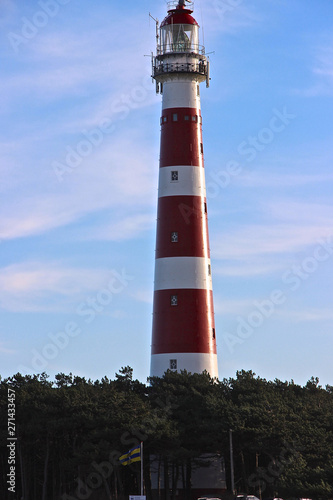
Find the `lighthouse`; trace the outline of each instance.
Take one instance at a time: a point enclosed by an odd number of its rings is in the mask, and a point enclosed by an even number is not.
[[[202,122],[199,85],[204,82],[209,86],[209,63],[203,46],[199,44],[199,26],[193,16],[192,3],[185,0],[169,2],[167,15],[157,30],[157,52],[152,58],[152,75],[156,84],[156,91],[162,95],[161,132],[155,264],[151,362],[150,376],[161,376],[168,370],[186,370],[193,373],[200,373],[206,370],[213,378],[218,376],[212,285],[212,270],[210,257],[202,132]]]

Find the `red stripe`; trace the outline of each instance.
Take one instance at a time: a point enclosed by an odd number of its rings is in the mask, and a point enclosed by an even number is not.
[[[205,199],[198,196],[168,196],[159,198],[158,203],[157,225],[156,246],[156,258],[180,256],[207,257],[210,255],[209,246],[207,213],[205,211]],[[178,242],[171,242],[171,234],[178,231]]]
[[[200,121],[200,116],[195,108],[170,108],[163,110],[162,115],[160,157],[160,167],[179,165],[200,165],[200,160],[203,166],[203,155],[201,151],[202,145],[202,127]],[[177,121],[173,121],[173,114],[177,114]],[[190,120],[184,120],[187,115]],[[196,118],[196,122],[192,121],[192,118]],[[164,117],[168,120],[164,123]]]
[[[204,290],[183,289],[181,290],[162,290],[154,292],[153,326],[152,343],[152,354],[171,353],[183,352],[210,353],[216,354],[216,342],[213,336],[214,320],[212,291]],[[177,295],[178,299],[178,306],[171,306],[171,295]]]

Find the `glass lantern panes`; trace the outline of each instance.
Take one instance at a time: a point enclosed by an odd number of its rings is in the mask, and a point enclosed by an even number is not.
[[[162,53],[175,52],[199,52],[199,34],[198,25],[186,24],[169,24],[161,27],[161,45]]]

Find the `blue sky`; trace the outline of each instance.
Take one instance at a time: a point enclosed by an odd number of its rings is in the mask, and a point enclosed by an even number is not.
[[[0,248],[0,375],[7,376],[17,373],[70,373],[95,379],[108,375],[112,379],[121,366],[132,365],[135,376],[144,382],[149,373],[159,146],[159,121],[161,102],[150,79],[150,53],[155,50],[155,26],[148,12],[161,21],[166,15],[166,2],[148,0],[120,2],[101,0],[93,4],[86,0],[14,1],[1,1],[1,102],[0,173],[1,177]],[[321,385],[333,384],[333,202],[332,142],[333,88],[333,5],[331,0],[226,0],[196,1],[194,15],[202,29],[201,38],[211,56],[211,87],[201,87],[201,95],[210,239],[220,378],[234,376],[238,369],[251,369],[262,377],[305,383],[312,376],[319,376]]]

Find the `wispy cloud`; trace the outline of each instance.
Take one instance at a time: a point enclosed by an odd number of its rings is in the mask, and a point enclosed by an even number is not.
[[[314,50],[314,59],[311,70],[314,77],[314,83],[306,88],[295,89],[293,93],[305,97],[315,97],[328,95],[332,95],[333,91],[333,42],[331,38],[322,43],[319,47],[317,46]]]
[[[285,309],[276,311],[277,315],[278,315],[284,319],[288,319],[294,323],[309,322],[333,321],[333,313],[332,309],[324,308],[306,308],[308,309],[292,310]],[[321,333],[317,331],[318,335]]]
[[[332,229],[333,207],[329,205],[285,200],[265,202],[260,203],[260,208],[264,221],[253,224],[237,224],[237,228],[225,234],[212,234],[212,255],[217,261],[215,272],[220,275],[229,276],[243,276],[268,275],[285,269],[293,258],[294,253],[309,250],[312,246],[317,245],[320,239],[332,237]]]
[[[1,269],[0,286],[0,304],[2,309],[14,312],[49,312],[66,311],[72,312],[74,307],[89,294],[95,293],[106,288],[114,273],[120,274],[123,270],[115,271],[103,268],[83,268],[66,266],[60,262],[30,262],[10,265]]]
[[[83,216],[116,207],[118,220],[111,224],[117,229],[136,235],[135,222],[140,223],[140,229],[147,223],[147,217],[143,215],[131,222],[131,218],[137,213],[138,209],[152,204],[154,200],[152,193],[156,192],[156,182],[157,169],[154,167],[155,175],[151,174],[151,159],[154,155],[141,141],[140,133],[132,132],[131,141],[118,134],[112,141],[105,139],[105,143],[90,154],[89,158],[83,158],[80,164],[69,172],[65,172],[62,183],[59,183],[51,163],[57,158],[50,160],[45,174],[45,165],[33,166],[31,160],[24,165],[25,170],[31,166],[31,175],[21,177],[21,184],[17,186],[16,177],[18,173],[15,167],[7,178],[7,184],[12,186],[16,196],[13,196],[10,188],[4,195],[6,204],[0,215],[0,237],[5,240],[39,234],[61,226],[65,226],[78,220]],[[57,159],[61,164],[65,163],[66,149],[64,148]],[[40,181],[31,185],[32,175]],[[119,207],[125,209],[125,213],[119,213]],[[29,194],[24,194],[27,185]],[[121,222],[123,218],[125,222],[123,229]],[[133,208],[133,216],[128,215]]]
[[[246,299],[236,299],[232,300],[227,297],[222,297],[215,293],[214,302],[214,310],[216,314],[228,315],[243,314],[247,311],[253,309],[253,299],[250,298]]]
[[[158,153],[152,153],[152,143],[147,146],[147,131],[137,126],[132,116],[136,110],[158,102],[152,85],[148,78],[150,61],[144,56],[153,41],[154,29],[147,30],[137,39],[138,15],[113,10],[112,27],[98,22],[98,16],[103,19],[103,7],[94,11],[95,30],[82,29],[83,20],[78,17],[70,29],[53,22],[22,47],[25,57],[19,52],[10,71],[5,72],[0,84],[1,100],[6,104],[1,111],[8,116],[0,149],[1,188],[4,206],[0,216],[0,239],[13,239],[39,234],[73,223],[88,214],[117,209],[117,220],[110,219],[109,228],[111,232],[120,231],[120,239],[135,236],[146,227],[145,208],[151,204],[156,188]],[[99,144],[91,144],[85,135],[93,134],[107,119],[110,131],[103,134]],[[89,154],[76,154],[81,143],[88,140]],[[79,156],[75,166],[68,167],[69,150]],[[55,163],[64,167],[64,175],[57,176]],[[8,57],[13,58],[12,49],[7,46]],[[143,20],[143,26],[148,26],[148,16]],[[20,26],[20,19],[16,18],[18,30]],[[6,2],[9,11],[12,3]],[[70,98],[70,107],[66,104]]]
[[[315,244],[319,238],[324,237],[330,234],[332,230],[331,226],[326,226],[320,227],[311,225],[300,227],[295,224],[262,224],[242,226],[235,231],[224,235],[218,240],[214,240],[214,249],[215,257],[221,259],[238,259],[243,260],[251,256],[266,255],[270,255],[300,251],[307,246]]]
[[[133,297],[136,301],[146,303],[152,305],[153,301],[153,294],[152,287],[148,289],[139,288],[133,293],[131,293],[131,297]]]
[[[105,224],[101,227],[96,227],[90,231],[89,238],[90,239],[109,241],[120,241],[133,239],[150,229],[155,228],[155,219],[151,211],[150,213],[134,213],[129,216],[121,215],[120,220],[116,220]]]
[[[270,170],[264,173],[261,171],[254,171],[250,173],[244,173],[235,179],[235,182],[247,188],[256,188],[269,187],[278,189],[282,187],[292,187],[322,183],[333,182],[333,174],[327,174],[323,173],[319,174],[289,174],[285,173],[281,174],[275,173]]]
[[[285,259],[280,259],[277,261],[270,258],[256,257],[251,256],[253,258],[236,259],[236,263],[234,260],[229,260],[223,264],[218,261],[214,267],[214,276],[234,277],[235,278],[239,277],[262,276],[269,276],[285,269],[286,267]]]
[[[245,28],[257,25],[263,21],[263,16],[253,6],[249,6],[248,3],[242,0],[233,1],[223,0],[214,0],[211,2],[207,2],[203,5],[199,5],[202,15],[202,21],[205,27],[206,23],[209,27],[210,34],[218,33],[222,32],[234,34]],[[199,22],[198,14],[197,16]]]
[[[17,351],[13,349],[10,349],[6,347],[6,343],[4,342],[0,342],[0,353],[7,354],[5,355],[10,355],[17,354]]]
[[[317,54],[317,63],[314,68],[314,73],[328,80],[328,81],[333,87],[333,40],[331,43],[326,45],[319,48]]]

